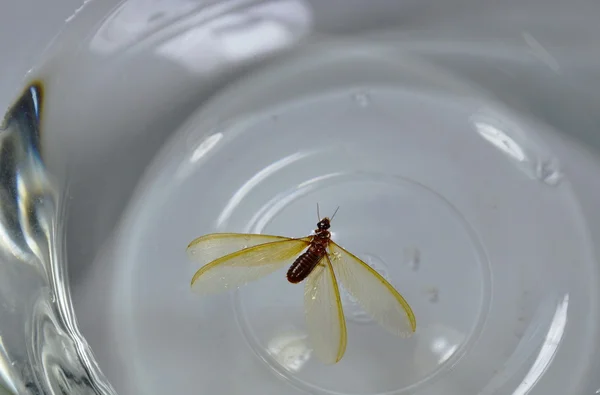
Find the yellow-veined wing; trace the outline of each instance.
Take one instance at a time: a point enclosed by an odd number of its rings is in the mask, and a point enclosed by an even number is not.
[[[199,237],[190,242],[187,248],[187,252],[191,260],[198,263],[202,266],[216,259],[243,249],[261,244],[278,241],[291,240],[291,238],[270,235],[256,234],[232,233],[214,233]]]
[[[236,288],[263,277],[293,262],[302,251],[309,245],[311,238],[307,237],[298,239],[256,234],[224,234],[220,233],[203,236],[191,242],[187,250],[190,257],[195,261],[204,264],[194,275],[191,282],[192,291],[203,294],[212,293]]]
[[[372,268],[357,257],[330,240],[329,247],[333,267],[338,278],[344,288],[354,297],[364,310],[368,313],[383,327],[391,333],[401,336],[408,336],[416,330],[416,321],[413,311],[407,302],[391,284]]]
[[[345,320],[342,308],[340,295],[336,279],[331,263],[326,254],[305,281],[305,293],[304,297],[306,320],[309,338],[314,352],[323,363],[332,364],[337,363],[344,355],[346,348],[347,336]]]

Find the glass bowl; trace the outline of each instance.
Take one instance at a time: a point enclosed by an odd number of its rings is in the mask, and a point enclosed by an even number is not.
[[[129,0],[119,4],[86,2],[43,54],[7,112],[2,128],[2,260],[0,264],[0,384],[8,393],[83,394],[162,394],[166,392],[212,394],[542,394],[594,394],[599,387],[598,265],[594,247],[600,238],[600,215],[595,207],[600,196],[597,113],[591,104],[598,94],[591,76],[598,60],[583,50],[593,42],[548,26],[562,9],[558,2],[533,17],[541,4],[507,6],[416,4],[286,0],[160,3]],[[346,355],[335,365],[324,365],[316,357],[304,320],[303,286],[287,282],[284,270],[218,295],[196,295],[189,281],[200,266],[185,251],[196,237],[215,232],[261,233],[290,237],[308,236],[318,223],[317,203],[323,216],[339,208],[331,227],[331,238],[358,256],[396,287],[413,308],[418,328],[408,339],[387,334],[343,287],[340,294],[348,333]],[[571,13],[594,15],[582,5]],[[512,11],[533,16],[510,19]]]

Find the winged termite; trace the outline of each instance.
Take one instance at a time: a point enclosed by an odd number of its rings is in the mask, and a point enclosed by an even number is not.
[[[203,294],[212,293],[239,287],[251,281],[259,279],[288,265],[287,278],[290,283],[299,283],[305,280],[304,302],[308,334],[315,353],[320,360],[327,364],[337,363],[343,357],[346,347],[346,327],[337,280],[379,324],[389,332],[401,336],[409,335],[416,330],[415,317],[410,306],[394,287],[370,266],[331,240],[330,226],[332,218],[319,218],[314,234],[300,238],[292,238],[260,234],[216,233],[199,237],[188,245],[187,250],[193,260],[203,265],[194,275],[191,282],[192,291]]]

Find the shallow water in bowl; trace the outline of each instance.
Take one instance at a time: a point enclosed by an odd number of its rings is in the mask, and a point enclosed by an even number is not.
[[[519,393],[571,393],[580,386],[597,340],[597,272],[586,222],[568,168],[577,151],[546,125],[509,109],[477,89],[382,40],[377,45],[355,42],[310,45],[270,63],[228,86],[187,117],[158,118],[171,110],[165,104],[185,88],[185,79],[167,78],[159,84],[166,91],[146,97],[129,86],[110,84],[114,77],[134,70],[139,53],[99,65],[91,58],[40,73],[48,76],[47,129],[60,131],[55,142],[46,137],[47,157],[57,170],[63,157],[81,166],[80,177],[70,178],[71,204],[68,252],[75,308],[83,333],[93,349],[100,366],[119,394],[199,393],[350,394]],[[318,202],[323,216],[341,206],[332,226],[332,238],[381,272],[406,298],[416,312],[417,332],[410,339],[392,337],[379,328],[346,293],[342,296],[348,327],[348,348],[344,359],[335,366],[323,366],[313,357],[303,321],[302,287],[286,283],[283,271],[227,294],[201,298],[190,291],[189,282],[197,267],[185,255],[185,247],[194,238],[210,232],[250,232],[292,236],[306,236],[316,227]],[[160,67],[136,76],[137,84],[146,81],[156,90]],[[599,159],[575,170],[597,175]],[[68,109],[73,116],[61,120]],[[67,135],[70,148],[62,148]]]
[[[510,111],[480,92],[425,64],[384,46],[362,48],[358,42],[351,45],[310,47],[250,74],[214,97],[173,133],[147,169],[127,207],[115,235],[95,261],[87,283],[77,285],[78,313],[93,348],[98,321],[102,321],[102,336],[117,343],[114,351],[95,346],[101,366],[120,393],[161,393],[167,391],[210,393],[294,393],[367,394],[400,393],[430,394],[450,390],[463,393],[493,393],[521,388],[518,383],[536,381],[539,389],[548,384],[552,368],[577,374],[583,370],[578,363],[566,364],[565,355],[577,352],[581,365],[589,356],[594,317],[589,315],[594,269],[586,228],[573,189],[551,142],[557,140],[551,128]],[[303,322],[302,287],[286,283],[283,271],[224,296],[200,297],[190,292],[189,281],[197,268],[185,255],[185,246],[194,238],[210,232],[251,232],[300,237],[311,232],[317,220],[316,203],[324,214],[340,206],[331,231],[335,240],[382,272],[409,301],[417,317],[417,333],[407,340],[386,335],[344,294],[344,307],[348,325],[348,350],[342,362],[326,368],[313,358]],[[87,310],[103,294],[103,315],[91,317]],[[565,394],[575,384],[564,381]],[[118,371],[109,365],[119,360]]]

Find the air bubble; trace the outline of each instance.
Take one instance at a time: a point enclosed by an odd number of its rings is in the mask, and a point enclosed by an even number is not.
[[[363,92],[358,92],[353,95],[353,99],[360,107],[364,108],[370,105],[370,97],[367,93]]]
[[[555,164],[547,161],[542,161],[537,164],[535,174],[537,179],[550,186],[555,186],[559,184],[562,178],[562,173],[557,169]]]
[[[427,296],[428,294],[428,298],[429,302],[433,303],[437,303],[439,300],[439,291],[437,287],[429,287],[426,291]]]
[[[388,273],[387,265],[383,262],[381,258],[368,254],[363,254],[363,260],[376,271],[388,281],[391,281]]]
[[[418,248],[414,247],[408,247],[404,249],[404,261],[405,263],[411,270],[416,271],[419,269],[420,261],[420,252]]]

